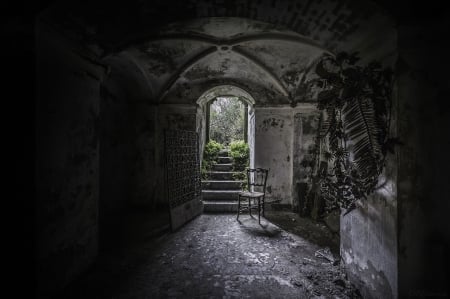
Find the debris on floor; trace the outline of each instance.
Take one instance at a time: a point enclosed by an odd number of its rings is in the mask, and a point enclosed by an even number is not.
[[[323,248],[316,251],[315,254],[316,257],[323,257],[334,265],[336,265],[339,261],[339,259],[335,258],[332,253],[329,247],[325,247],[327,248]]]
[[[260,226],[258,220],[244,214],[238,223],[234,214],[205,214],[198,217],[177,231],[151,240],[142,238],[142,244],[135,243],[134,247],[115,253],[111,252],[106,256],[100,256],[95,266],[82,278],[68,287],[60,297],[65,298],[228,298],[234,297],[247,298],[360,298],[357,291],[346,279],[339,264],[324,263],[324,257],[331,252],[305,238],[286,231],[262,217]],[[316,256],[317,251],[323,255]]]

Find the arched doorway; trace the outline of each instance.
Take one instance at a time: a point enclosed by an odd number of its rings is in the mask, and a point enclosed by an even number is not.
[[[234,85],[219,85],[204,92],[197,101],[199,108],[199,112],[197,115],[197,131],[199,134],[199,139],[200,153],[202,154],[206,143],[209,139],[209,121],[210,105],[212,101],[219,97],[235,97],[240,99],[246,105],[246,138],[244,138],[248,144],[250,149],[250,167],[254,167],[255,141],[254,143],[255,129],[255,117],[254,108],[255,100],[246,90]]]
[[[197,131],[199,134],[199,150],[202,161],[205,147],[210,138],[210,123],[211,103],[222,96],[224,98],[231,97],[241,100],[244,105],[244,119],[245,119],[243,139],[248,144],[249,152],[249,166],[254,168],[255,146],[255,117],[254,108],[255,100],[248,92],[241,88],[234,85],[220,85],[212,88],[204,92],[197,101],[198,106],[197,121]],[[210,175],[202,181],[202,191],[205,211],[212,211],[216,212],[233,211],[237,208],[237,204],[235,200],[239,191],[242,177],[237,178],[238,173],[233,170],[231,166],[228,152],[226,150],[219,159],[225,164],[215,165],[219,166],[216,171],[212,171]]]

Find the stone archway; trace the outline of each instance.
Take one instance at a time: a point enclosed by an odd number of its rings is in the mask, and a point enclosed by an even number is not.
[[[254,162],[255,150],[254,146],[255,144],[254,140],[255,132],[255,118],[254,109],[255,101],[252,95],[243,89],[234,85],[219,85],[209,89],[202,94],[197,101],[198,108],[197,117],[197,131],[199,134],[199,139],[200,153],[203,153],[204,145],[208,141],[209,119],[209,106],[212,101],[219,96],[231,96],[240,98],[245,104],[247,108],[247,116],[246,114],[247,124],[246,126],[247,130],[246,138],[250,149],[250,167],[254,167]]]
[[[344,3],[337,1],[262,1],[251,0],[242,5],[238,0],[235,5],[219,4],[202,0],[180,2],[166,1],[144,1],[139,5],[125,7],[121,5],[106,7],[98,3],[83,4],[75,10],[58,6],[42,15],[39,21],[42,27],[46,24],[55,25],[55,32],[68,36],[75,46],[72,52],[83,52],[82,58],[89,62],[89,68],[101,68],[101,62],[109,55],[125,52],[132,60],[123,67],[133,63],[138,67],[135,74],[142,73],[152,92],[141,96],[148,106],[147,123],[152,124],[162,119],[163,125],[156,127],[159,133],[172,118],[180,119],[179,127],[195,127],[201,131],[202,111],[196,113],[194,104],[204,90],[228,81],[239,82],[258,99],[257,113],[261,112],[260,125],[264,130],[259,139],[263,143],[267,140],[274,140],[274,133],[282,130],[282,136],[286,142],[280,145],[283,151],[276,147],[257,159],[268,161],[267,157],[277,154],[277,160],[272,162],[282,168],[285,176],[278,176],[278,186],[272,186],[272,194],[288,198],[292,184],[281,184],[291,178],[294,143],[306,144],[304,136],[310,127],[303,124],[301,112],[296,125],[302,133],[297,141],[292,136],[292,109],[290,104],[304,101],[298,83],[309,62],[298,57],[304,47],[306,57],[312,58],[308,49],[317,47],[335,52],[359,50],[365,59],[380,58],[387,63],[394,61],[397,42],[395,26],[372,1]],[[393,294],[397,294],[397,249],[392,250],[385,238],[379,238],[379,230],[350,230],[350,227],[386,227],[386,231],[395,232],[396,214],[392,220],[386,218],[396,207],[371,205],[361,212],[356,210],[346,225],[346,243],[341,246],[349,271],[358,274],[370,263],[374,269],[361,276],[363,281],[372,282],[370,274],[379,273],[387,276]],[[39,66],[46,72],[59,75],[55,57]],[[199,29],[195,37],[187,31],[184,20],[199,19],[199,24],[192,24]],[[73,234],[73,241],[65,243],[67,250],[71,250],[86,239],[83,235]],[[45,269],[55,261],[51,247],[45,253],[49,258],[39,260]],[[158,147],[161,134],[156,133],[155,142],[154,159],[156,167],[161,158]],[[73,268],[53,272],[66,274],[69,279],[80,270]],[[72,225],[79,222],[76,216],[64,217],[64,223]],[[93,192],[93,197],[88,199],[94,214],[98,199]],[[234,17],[228,30],[223,27],[226,20],[215,17]],[[83,126],[94,129],[84,131],[95,132],[94,126],[77,116]],[[88,74],[87,79],[95,81],[95,76],[81,68],[80,74]],[[93,176],[91,182],[95,192],[98,188],[98,180]],[[177,111],[166,109],[162,104],[176,105]],[[222,62],[227,62],[231,66],[225,73],[222,69]],[[81,258],[75,257],[74,264],[87,265]],[[174,24],[167,31],[161,30],[161,24]],[[54,53],[55,47],[51,46],[46,50],[39,53]],[[241,36],[249,31],[251,27],[255,36]],[[89,92],[91,104],[99,101]],[[62,97],[79,94],[63,91]],[[77,99],[69,97],[60,103],[71,101],[76,103]],[[159,181],[155,185],[154,194],[159,194]],[[87,252],[91,258],[96,254],[94,249]],[[98,147],[93,149],[95,160],[99,151]],[[160,179],[162,171],[152,171]],[[91,231],[97,230],[97,224],[93,222]],[[137,90],[130,82],[128,90]],[[61,203],[70,202],[62,196]],[[174,42],[182,37],[178,47]],[[371,210],[371,217],[367,217],[367,210]],[[251,20],[253,24],[245,24],[246,20]],[[380,250],[373,254],[374,246]],[[63,63],[73,63],[68,58]],[[44,36],[39,33],[41,44]],[[58,221],[49,225],[61,225]],[[307,47],[298,46],[306,42]],[[235,31],[243,26],[245,30]],[[86,231],[80,227],[76,231]],[[233,45],[237,40],[239,47]],[[48,282],[54,283],[50,276]],[[57,124],[51,127],[61,127]]]
[[[225,212],[236,211],[237,207],[236,199],[243,182],[234,176],[237,174],[230,164],[232,160],[227,150],[224,150],[219,156],[218,163],[226,163],[215,165],[208,173],[207,178],[202,179],[202,189],[204,210],[211,212]],[[210,107],[211,103],[219,97],[237,97],[245,104],[246,122],[245,128],[247,131],[247,136],[246,140],[250,150],[250,167],[254,167],[255,147],[255,100],[251,94],[245,90],[235,85],[230,85],[217,85],[205,91],[197,100],[197,131],[200,138],[199,144],[201,156],[203,156],[204,148],[208,138]]]

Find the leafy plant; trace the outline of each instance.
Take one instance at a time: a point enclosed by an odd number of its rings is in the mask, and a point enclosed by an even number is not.
[[[238,172],[234,172],[232,176],[233,180],[244,180],[246,179],[246,175],[245,171],[242,171]]]
[[[215,165],[218,158],[219,152],[223,149],[223,145],[213,140],[209,140],[209,141],[205,146],[203,156],[201,171],[202,176],[203,180],[208,178],[208,172],[212,170],[213,165]]]
[[[241,190],[247,190],[246,174],[245,170],[249,167],[249,145],[242,140],[240,140],[230,142],[230,154],[233,159],[233,169],[235,172],[233,175],[233,179],[243,181],[241,184]]]
[[[231,156],[233,159],[233,169],[236,171],[241,171],[245,170],[245,168],[249,166],[249,153],[250,155],[248,143],[246,143],[242,140],[238,140],[236,141],[232,141],[230,144],[230,152]]]
[[[246,171],[244,170],[245,171],[240,171],[233,173],[232,178],[236,181],[241,181],[241,182],[240,186],[241,190],[248,190],[247,180]]]
[[[320,144],[325,142],[327,150],[321,157],[319,152],[315,155],[315,159],[323,159],[330,171],[319,171],[315,169],[311,176],[312,185],[310,192],[315,192],[325,200],[327,212],[340,207],[349,211],[354,208],[357,200],[365,198],[374,191],[378,182],[378,178],[383,170],[387,150],[391,150],[397,139],[389,138],[388,134],[390,125],[391,108],[392,72],[389,68],[382,68],[380,63],[374,61],[365,66],[355,65],[360,60],[357,53],[350,54],[343,52],[335,56],[325,55],[318,62],[315,69],[318,78],[310,81],[310,92],[314,92],[317,96],[317,108],[322,111],[318,134],[316,141],[316,151],[320,151]]]

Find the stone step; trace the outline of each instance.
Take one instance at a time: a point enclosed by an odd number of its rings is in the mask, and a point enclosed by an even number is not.
[[[229,150],[227,149],[222,149],[224,150],[220,150],[219,153],[219,157],[228,157],[229,155]]]
[[[206,180],[202,181],[202,189],[205,190],[241,190],[241,187],[244,181],[224,180]]]
[[[233,175],[233,174],[237,175],[239,172],[221,171],[211,171],[213,172],[208,172],[208,176],[210,180],[234,180]]]
[[[214,213],[221,212],[237,212],[237,206],[238,206],[236,201],[219,201],[221,202],[214,201],[210,201],[206,200],[208,201],[203,201],[204,207],[204,212],[206,213],[210,212]]]
[[[223,164],[218,164],[220,163],[213,165],[213,170],[216,171],[232,171],[232,165],[231,163]]]
[[[223,164],[228,164],[232,163],[232,158],[230,157],[218,157],[218,163]]]
[[[202,190],[202,196],[203,200],[218,201],[233,201],[238,199],[238,194],[242,191],[238,190]]]

